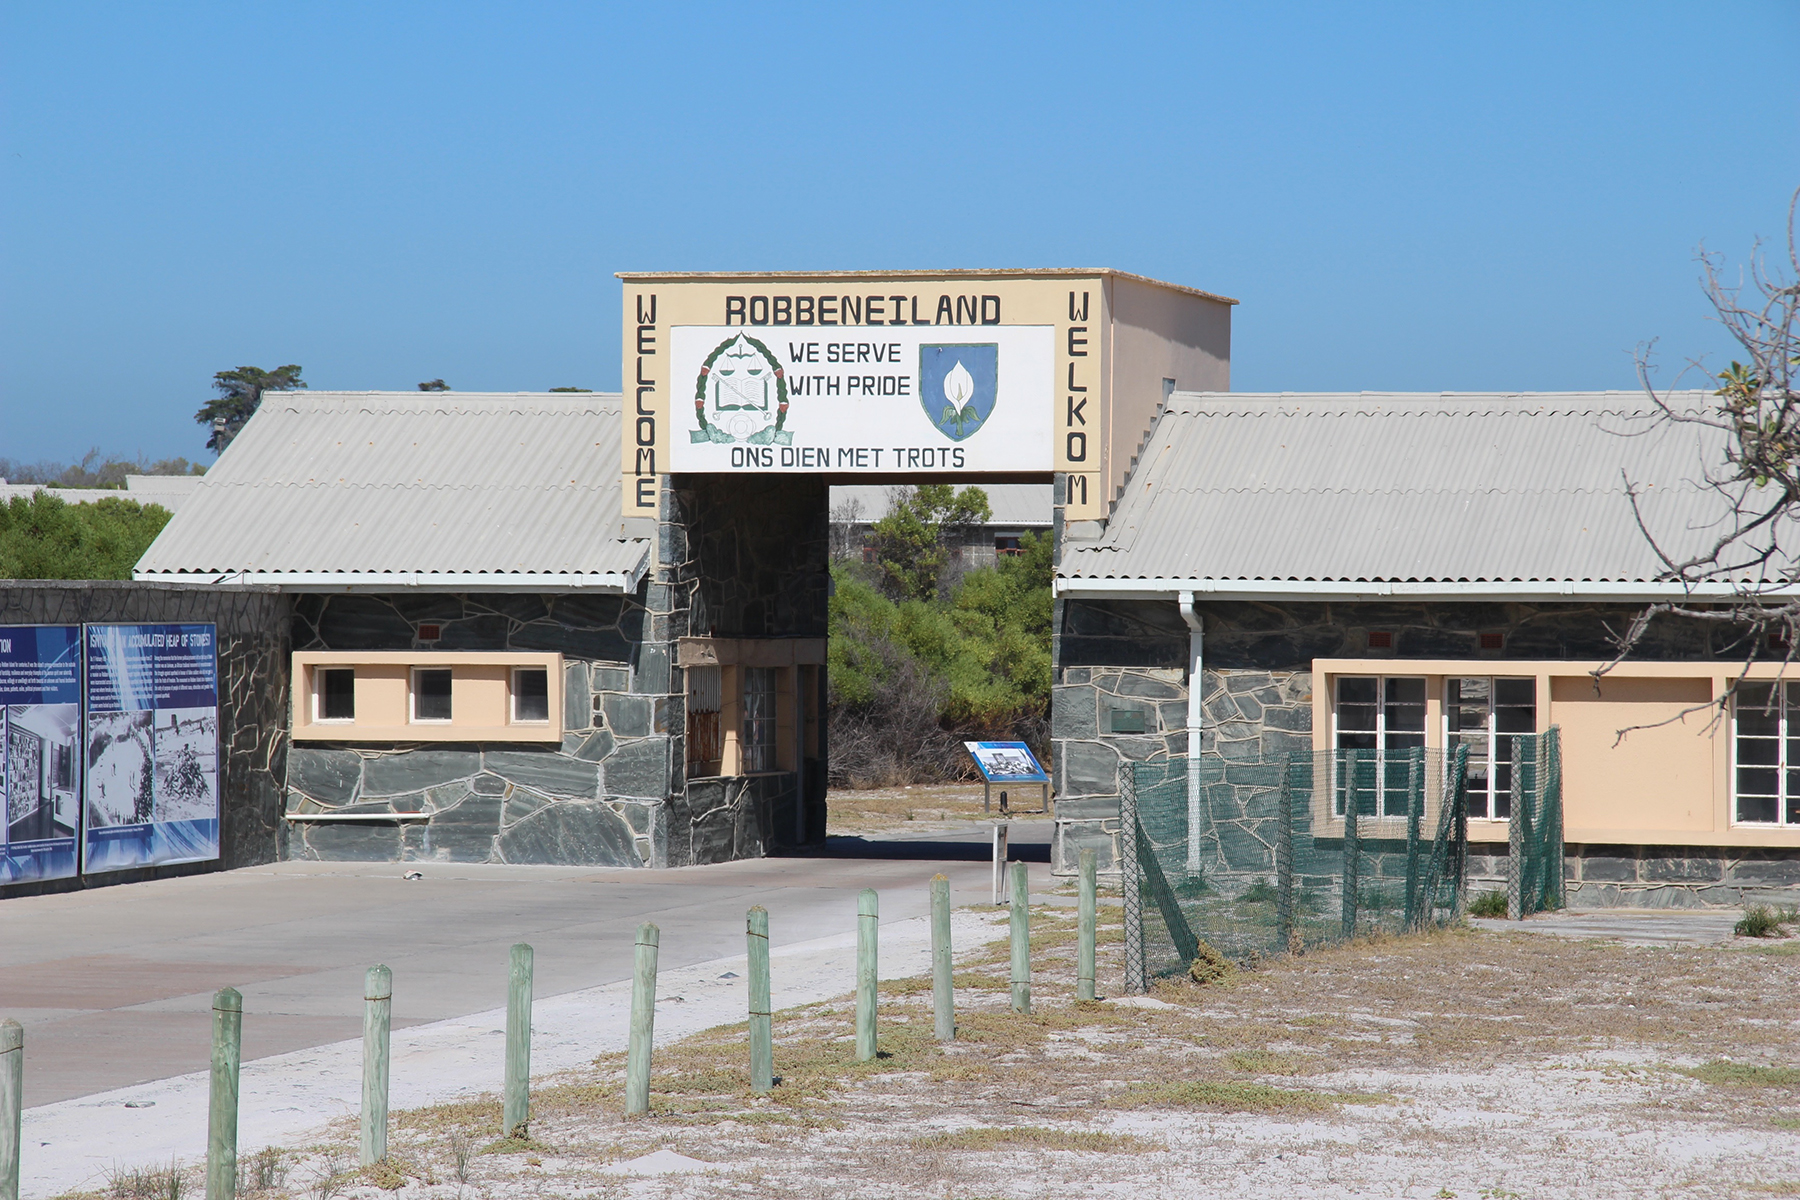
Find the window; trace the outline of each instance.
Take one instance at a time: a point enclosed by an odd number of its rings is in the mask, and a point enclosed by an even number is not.
[[[1334,813],[1344,815],[1347,797],[1354,792],[1358,815],[1378,815],[1377,796],[1380,792],[1379,815],[1406,816],[1410,791],[1409,767],[1416,758],[1411,751],[1424,748],[1426,681],[1422,678],[1351,676],[1339,676],[1336,685],[1336,705],[1334,715]]]
[[[512,677],[512,721],[516,723],[529,723],[548,722],[549,716],[548,671],[543,668],[520,668],[514,670]]]
[[[1735,818],[1738,823],[1800,825],[1800,683],[1742,683],[1738,687],[1734,702]]]
[[[413,671],[411,719],[415,722],[448,722],[452,720],[452,670],[441,668],[418,668]]]
[[[317,672],[316,705],[316,720],[323,722],[353,722],[355,718],[355,668],[318,668]]]
[[[743,773],[751,774],[776,770],[776,715],[777,667],[748,667],[743,669],[744,682],[743,737]]]
[[[1461,745],[1469,746],[1466,773],[1468,813],[1471,818],[1509,819],[1513,781],[1514,736],[1536,732],[1535,678],[1474,678],[1446,679],[1445,715],[1447,752]]]
[[[1014,536],[995,536],[995,556],[1003,557],[1023,554],[1020,537]]]
[[[690,777],[716,776],[720,773],[723,754],[721,715],[723,693],[721,668],[717,666],[693,666],[686,668],[687,696],[687,716],[685,730],[687,773]]]

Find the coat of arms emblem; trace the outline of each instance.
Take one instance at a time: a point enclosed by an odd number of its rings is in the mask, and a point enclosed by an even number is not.
[[[997,400],[998,343],[975,344],[924,344],[920,346],[919,391],[921,404],[932,424],[953,441],[962,442],[980,429],[992,412]]]
[[[784,372],[764,343],[741,333],[720,343],[706,358],[697,376],[694,403],[698,428],[690,431],[691,442],[766,444],[790,445],[793,433],[784,429],[789,403]]]

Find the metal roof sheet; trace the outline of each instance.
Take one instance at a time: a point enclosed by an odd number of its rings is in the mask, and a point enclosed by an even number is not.
[[[989,499],[991,515],[987,525],[991,527],[1050,527],[1053,516],[1053,484],[976,483]],[[890,511],[892,486],[860,484],[833,486],[830,490],[830,510],[835,521],[852,504],[857,505],[855,521],[865,523],[881,519]]]
[[[620,396],[588,393],[410,393],[293,391],[267,393],[260,407],[136,566],[138,576],[245,574],[247,583],[259,575],[471,575],[622,576],[634,587],[648,556],[649,541],[618,537]]]
[[[1664,569],[1633,515],[1624,480],[1639,487],[1645,521],[1665,550],[1681,555],[1711,544],[1728,513],[1720,496],[1705,485],[1706,473],[1725,466],[1722,432],[1664,420],[1641,392],[1502,394],[1310,394],[1176,393],[1160,418],[1100,540],[1066,543],[1059,575],[1066,579],[1155,579],[1411,581],[1652,581]],[[1707,392],[1683,392],[1671,398],[1676,407],[1698,411],[1713,399]],[[1775,568],[1791,576],[1791,561]]]

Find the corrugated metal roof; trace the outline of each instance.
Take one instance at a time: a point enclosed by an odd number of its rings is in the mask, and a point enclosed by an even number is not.
[[[994,484],[977,482],[977,486],[988,496],[991,513],[989,526],[1021,528],[1050,527],[1053,515],[1053,484]],[[852,504],[857,505],[855,521],[863,523],[872,522],[886,516],[890,509],[891,485],[844,485],[831,487],[829,502],[833,520],[837,520]]]
[[[620,539],[619,395],[557,393],[364,393],[297,391],[266,394],[259,409],[136,566],[137,575],[245,573],[247,583],[259,575],[325,574],[627,576],[634,587],[648,557],[647,539]]]
[[[1703,479],[1724,467],[1725,436],[1717,430],[1665,421],[1641,392],[1505,394],[1306,394],[1176,393],[1157,425],[1101,539],[1066,544],[1059,575],[1066,579],[1175,579],[1353,581],[1651,581],[1664,569],[1636,522],[1624,487],[1626,477],[1640,489],[1646,523],[1664,549],[1678,556],[1711,544],[1727,509]],[[1683,392],[1671,398],[1680,409],[1698,411],[1714,399],[1706,392]]]

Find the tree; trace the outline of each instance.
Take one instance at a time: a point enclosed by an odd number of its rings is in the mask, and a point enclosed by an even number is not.
[[[171,517],[169,512],[156,504],[144,505],[122,498],[106,498],[93,503],[70,504],[46,489],[27,497],[16,496],[0,508],[0,579],[131,579],[132,568]]]
[[[1666,549],[1641,506],[1645,494],[1626,478],[1626,487],[1639,524],[1661,562],[1660,580],[1680,584],[1685,597],[1646,605],[1619,636],[1616,658],[1595,673],[1600,676],[1632,653],[1656,618],[1667,615],[1733,627],[1742,639],[1747,664],[1769,656],[1792,662],[1800,639],[1800,601],[1786,591],[1800,579],[1800,563],[1790,542],[1800,507],[1800,394],[1795,391],[1795,371],[1800,365],[1800,251],[1795,222],[1800,190],[1795,190],[1788,209],[1785,261],[1770,269],[1759,239],[1748,263],[1748,280],[1729,278],[1722,256],[1701,250],[1702,286],[1717,317],[1746,357],[1711,375],[1716,401],[1698,411],[1651,384],[1649,346],[1638,353],[1639,378],[1665,422],[1708,430],[1725,444],[1724,462],[1697,480],[1715,512],[1686,514],[1685,523],[1714,531],[1698,547]],[[1707,585],[1728,584],[1725,599],[1716,603],[1694,597]],[[1722,715],[1736,685],[1721,696],[1687,711],[1713,707]]]
[[[417,383],[417,389],[422,392],[442,392],[452,390],[442,377],[433,380]]]
[[[883,590],[896,600],[933,600],[938,595],[954,553],[959,550],[970,526],[986,523],[992,516],[988,498],[979,487],[966,487],[959,492],[948,484],[927,484],[914,489],[896,489],[891,498],[890,512],[871,526],[872,544]]]
[[[220,394],[202,406],[195,416],[196,422],[212,429],[205,446],[218,453],[224,450],[258,408],[264,392],[307,388],[299,365],[289,364],[270,371],[248,366],[215,373],[213,386]]]

